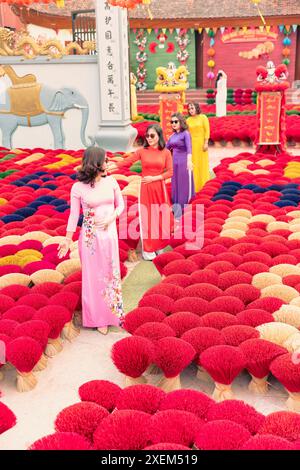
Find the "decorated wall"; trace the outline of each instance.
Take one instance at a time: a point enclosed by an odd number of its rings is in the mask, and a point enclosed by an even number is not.
[[[219,69],[223,69],[228,74],[228,87],[237,88],[253,88],[255,80],[255,68],[260,65],[266,65],[267,60],[271,60],[277,65],[285,61],[288,67],[289,73],[289,80],[291,84],[294,79],[295,69],[297,27],[289,27],[287,32],[285,27],[276,27],[267,30],[263,27],[254,29],[248,28],[241,28],[237,30],[233,28],[212,31],[208,30],[204,32],[203,55],[203,80],[204,88],[214,87],[215,81],[215,77]],[[209,66],[209,61],[212,61],[210,65],[214,64],[213,68]]]
[[[49,60],[40,56],[35,61],[29,60],[25,62],[18,59],[6,58],[2,57],[2,66],[9,63],[18,77],[23,77],[28,74],[33,75],[41,86],[41,102],[44,88],[48,87],[54,90],[63,98],[68,91],[80,94],[87,103],[89,112],[85,133],[86,141],[89,142],[88,136],[96,135],[100,118],[100,105],[98,75],[97,71],[98,67],[95,56],[74,57],[57,60]],[[35,123],[39,116],[30,116],[25,125],[18,125],[12,137],[12,147],[24,147],[24,141],[27,147],[32,148],[40,147],[45,148],[54,148],[54,136],[49,124],[41,125]],[[61,124],[65,138],[65,148],[72,149],[80,149],[84,147],[81,138],[82,113],[80,109],[76,109],[72,106],[64,114],[61,120]],[[6,74],[0,78],[0,111],[10,109],[6,90],[12,85],[10,78]],[[5,120],[2,116],[0,123],[0,145],[4,145],[3,133]],[[19,106],[31,106],[31,101],[28,93],[28,98],[26,102],[19,100]]]
[[[153,30],[140,29],[136,30],[132,29],[130,32],[130,61],[131,71],[136,75],[138,80],[137,85],[138,90],[153,90],[156,82],[156,68],[160,66],[166,66],[170,62],[174,62],[176,66],[182,65],[186,65],[190,73],[189,78],[190,88],[195,88],[196,84],[195,59],[195,35],[194,30],[167,29]]]

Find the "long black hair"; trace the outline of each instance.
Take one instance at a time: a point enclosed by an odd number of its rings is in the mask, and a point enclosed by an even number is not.
[[[193,105],[195,107],[196,113],[197,115],[201,114],[201,110],[200,106],[198,102],[189,102],[187,106],[187,111],[190,105]],[[191,116],[189,112],[188,110],[189,117],[190,116]]]
[[[104,173],[103,166],[106,158],[106,154],[105,150],[99,147],[91,146],[84,151],[81,168],[77,171],[77,179],[83,183],[90,184],[93,188],[96,178],[100,173]],[[104,177],[107,175],[103,174],[102,176]]]
[[[219,80],[222,76],[222,72],[219,72],[217,76],[215,84],[215,88],[217,88],[217,84]]]
[[[158,143],[158,147],[160,150],[164,149],[166,144],[164,139],[162,127],[157,124],[152,124],[150,125],[149,125],[146,131],[146,135],[149,133],[150,129],[154,129],[156,133],[157,133],[159,138]],[[145,139],[144,148],[150,147],[148,142],[147,139]]]

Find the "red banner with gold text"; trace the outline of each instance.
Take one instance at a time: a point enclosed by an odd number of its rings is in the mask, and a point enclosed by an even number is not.
[[[261,92],[260,95],[259,106],[260,104],[260,125],[259,138],[258,145],[275,145],[280,144],[280,123],[281,101],[281,92]]]
[[[161,127],[162,127],[165,139],[167,141],[173,132],[172,133],[171,118],[171,114],[178,112],[182,112],[183,108],[180,95],[175,93],[173,94],[161,94],[159,98],[160,106],[159,115],[160,113]]]

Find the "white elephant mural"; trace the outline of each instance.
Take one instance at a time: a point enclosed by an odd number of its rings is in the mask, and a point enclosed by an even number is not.
[[[0,104],[0,126],[2,133],[2,145],[7,148],[13,148],[12,137],[18,126],[34,127],[49,124],[53,134],[54,144],[54,148],[65,148],[65,138],[62,123],[62,119],[66,111],[72,109],[76,109],[80,110],[82,114],[80,135],[82,144],[86,147],[89,145],[86,140],[85,134],[89,113],[89,106],[87,101],[83,95],[76,88],[67,87],[56,89],[51,88],[38,83],[35,76],[31,74],[26,75],[23,77],[18,77],[11,66],[0,65],[0,76],[7,75],[12,82],[12,86],[7,89],[5,93],[5,104]]]

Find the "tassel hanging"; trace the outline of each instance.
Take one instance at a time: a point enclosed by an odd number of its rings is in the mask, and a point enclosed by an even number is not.
[[[257,9],[260,17],[262,21],[264,26],[266,25],[266,22],[261,12],[258,4],[256,4]]]
[[[148,15],[150,20],[153,20],[153,16],[149,5],[151,4],[151,0],[142,0],[143,5],[145,5],[147,10]]]

